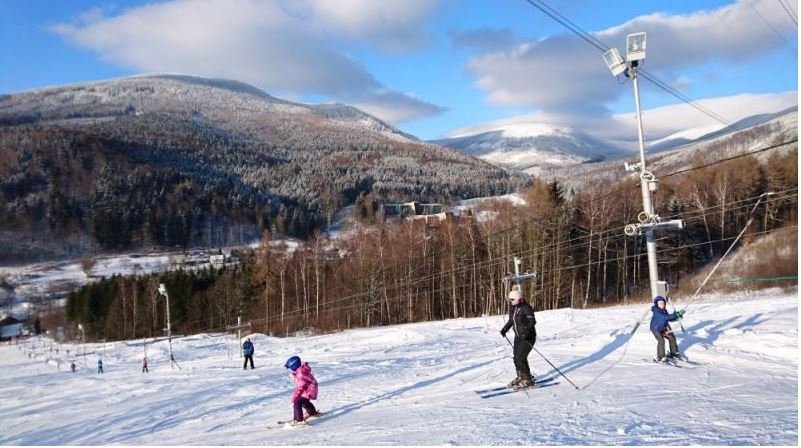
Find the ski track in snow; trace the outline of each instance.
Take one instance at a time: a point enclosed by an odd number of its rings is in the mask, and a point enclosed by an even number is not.
[[[627,347],[628,334],[646,306],[642,304],[591,310],[560,310],[538,312],[538,349],[582,389],[576,390],[533,351],[528,359],[539,378],[554,377],[560,385],[483,399],[472,391],[504,384],[514,375],[510,346],[497,334],[506,316],[493,316],[347,331],[330,335],[278,338],[254,334],[256,370],[243,371],[232,336],[200,334],[173,340],[173,351],[183,370],[169,370],[166,340],[147,346],[150,374],[141,374],[142,340],[105,344],[104,375],[96,374],[97,354],[76,358],[80,371],[69,373],[63,348],[76,352],[79,345],[63,345],[59,355],[45,351],[41,342],[28,342],[30,348],[39,345],[37,356],[29,357],[17,346],[0,346],[0,444],[45,445],[79,444],[196,445],[236,444],[443,445],[593,444],[612,445],[796,445],[798,441],[798,293],[773,290],[750,293],[702,296],[691,305],[684,323],[686,334],[676,328],[680,349],[700,365],[681,370],[642,361],[655,355],[655,343],[645,321]],[[292,418],[289,400],[293,385],[282,364],[293,353],[310,362],[320,385],[318,408],[328,413],[307,427],[275,427],[275,422]],[[87,344],[87,352],[103,353],[102,344]]]

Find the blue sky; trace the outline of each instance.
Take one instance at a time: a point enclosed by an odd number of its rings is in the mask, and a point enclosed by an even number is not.
[[[605,69],[599,53],[524,0],[384,0],[271,0],[73,1],[13,0],[0,2],[0,92],[6,93],[46,86],[110,78],[148,72],[178,72],[237,79],[259,87],[276,96],[307,102],[346,101],[425,139],[440,137],[460,128],[522,116],[577,128],[601,116],[632,112],[631,86],[617,83]],[[607,44],[623,48],[627,32],[646,31],[649,37],[646,69],[695,100],[751,94],[778,94],[797,90],[797,28],[777,0],[706,1],[669,0],[573,0],[551,0],[546,3]],[[675,104],[679,100],[643,82],[642,99],[644,109]],[[729,105],[714,111],[727,117]],[[749,107],[741,100],[736,109]]]

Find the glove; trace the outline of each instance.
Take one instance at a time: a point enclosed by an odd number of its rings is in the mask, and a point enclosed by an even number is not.
[[[677,315],[679,319],[683,318],[684,315],[686,311],[683,309],[681,309],[676,311],[676,315]]]
[[[506,330],[500,330],[500,333],[502,337],[506,337]]]

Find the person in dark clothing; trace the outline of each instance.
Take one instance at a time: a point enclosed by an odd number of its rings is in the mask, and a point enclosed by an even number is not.
[[[98,374],[102,374],[103,372],[103,366],[102,359],[98,358]]]
[[[243,369],[247,370],[248,359],[250,362],[251,369],[255,369],[253,362],[254,345],[248,337],[243,345],[243,352],[245,359]]]
[[[652,308],[652,318],[650,324],[650,330],[658,342],[657,349],[657,357],[655,360],[661,362],[667,362],[668,358],[665,354],[665,339],[668,339],[670,351],[668,357],[683,359],[679,352],[676,339],[668,322],[674,321],[683,317],[685,310],[678,310],[674,313],[668,313],[666,306],[666,299],[661,296],[656,296]]]
[[[149,373],[147,359],[146,357],[143,358],[142,367],[142,373]]]
[[[520,389],[533,386],[534,380],[531,375],[529,364],[527,359],[536,341],[536,321],[533,309],[525,300],[518,289],[513,289],[508,296],[510,302],[509,315],[508,321],[500,331],[501,334],[504,338],[510,328],[514,328],[515,336],[513,346],[514,362],[517,373],[517,377],[509,383],[509,387],[516,389]]]

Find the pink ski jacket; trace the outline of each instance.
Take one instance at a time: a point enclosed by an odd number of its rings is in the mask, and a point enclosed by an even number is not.
[[[303,362],[297,370],[291,373],[296,385],[291,398],[292,402],[294,402],[300,397],[304,397],[312,400],[317,398],[318,390],[318,384],[311,372],[311,368],[307,362]]]

